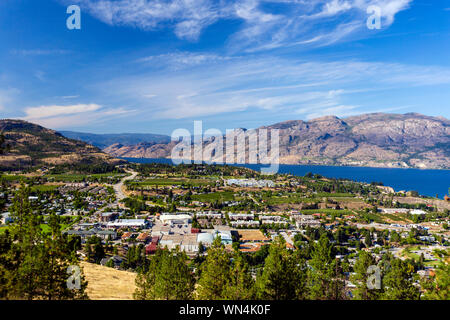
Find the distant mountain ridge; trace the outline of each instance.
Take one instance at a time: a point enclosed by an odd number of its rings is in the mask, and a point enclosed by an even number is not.
[[[5,140],[5,145],[8,145],[7,151],[0,155],[0,169],[5,170],[18,170],[40,165],[73,164],[116,164],[124,161],[114,158],[110,155],[105,153],[98,148],[81,141],[66,138],[56,131],[31,123],[21,120],[5,119],[0,121],[0,129],[4,136]]]
[[[308,121],[298,120],[293,120],[255,129],[280,129],[280,164],[334,165],[405,168],[440,169],[450,169],[450,121],[442,117],[433,117],[415,113],[397,114],[374,113],[355,116],[340,119],[335,116],[328,116]],[[177,143],[141,143],[134,145],[115,144],[107,147],[104,151],[114,156],[136,158],[169,158],[173,147]],[[218,142],[207,140],[205,146],[211,145]]]
[[[126,145],[133,145],[141,143],[157,143],[162,144],[170,142],[170,137],[165,135],[153,134],[126,133],[118,134],[96,134],[79,132],[69,131],[59,131],[62,135],[68,138],[83,141],[99,148],[103,149],[107,147],[115,144]]]

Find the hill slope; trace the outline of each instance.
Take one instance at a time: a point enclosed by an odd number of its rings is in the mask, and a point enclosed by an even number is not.
[[[9,145],[8,151],[0,156],[0,168],[5,169],[23,169],[32,166],[40,165],[69,164],[101,164],[105,163],[112,164],[120,162],[99,149],[84,142],[69,139],[54,131],[35,124],[20,120],[7,120],[0,120],[0,129],[3,133],[5,138],[5,145]]]
[[[83,262],[81,264],[85,278],[88,283],[87,290],[88,297],[93,300],[132,300],[134,291],[136,287],[135,282],[136,274],[131,272],[123,271],[91,263]]]
[[[405,114],[392,114],[374,113],[340,119],[334,116],[329,116],[307,121],[297,120],[284,122],[256,129],[280,129],[280,163],[289,164],[346,165],[380,167],[428,168],[439,169],[450,168],[450,121],[444,118],[431,117],[413,113]],[[141,144],[131,146],[115,145],[109,147],[104,150],[113,156],[154,158],[163,157],[169,157],[174,143],[170,144],[153,144],[149,145]],[[207,146],[216,142],[208,141]]]

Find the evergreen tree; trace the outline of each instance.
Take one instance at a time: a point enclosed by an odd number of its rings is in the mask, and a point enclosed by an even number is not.
[[[231,271],[230,262],[231,256],[225,249],[221,242],[221,237],[216,237],[207,252],[207,257],[201,266],[201,274],[198,282],[197,295],[197,299],[202,300],[222,300],[227,298],[227,285],[232,282],[231,277]]]
[[[415,300],[419,299],[420,295],[419,289],[415,286],[412,278],[414,273],[414,267],[407,262],[390,256],[389,267],[385,269],[387,269],[383,278],[383,291],[382,299],[391,300]]]
[[[184,252],[180,252],[178,249],[170,251],[166,250],[158,249],[156,253],[150,261],[147,271],[139,273],[136,279],[136,290],[134,294],[134,299],[145,300],[184,300],[191,299],[193,293],[195,281],[193,276],[187,264],[188,258]]]
[[[318,242],[314,246],[311,255],[312,258],[309,262],[310,268],[308,271],[308,286],[310,293],[310,298],[314,300],[334,300],[345,299],[345,283],[343,279],[342,271],[338,262],[335,258],[334,248],[325,234],[322,234]]]
[[[381,288],[368,288],[368,281],[370,277],[376,276],[373,272],[369,272],[369,267],[377,265],[373,256],[369,253],[364,251],[360,251],[358,259],[354,266],[354,270],[355,274],[351,277],[351,281],[358,287],[354,291],[354,298],[358,300],[375,300],[379,298]],[[381,283],[381,272],[380,274],[380,285]]]
[[[305,291],[306,283],[306,266],[304,262],[286,248],[286,244],[284,239],[279,235],[271,245],[269,249],[269,254],[266,259],[264,268],[257,280],[257,285],[258,295],[261,299],[274,300],[286,300],[303,299],[307,296]]]
[[[448,262],[449,256],[449,252],[442,254],[441,259],[439,265],[435,270],[435,274],[428,279],[421,282],[421,284],[425,291],[424,294],[424,298],[428,300],[450,300],[450,263]]]
[[[230,281],[225,291],[225,295],[226,299],[235,300],[249,300],[255,298],[255,283],[249,271],[249,266],[240,252],[236,250],[235,252],[233,264],[231,268],[231,272]]]
[[[28,199],[29,195],[29,188],[22,186],[16,194],[11,209],[11,214],[14,219],[14,224],[10,227],[11,233],[5,233],[0,239],[2,250],[0,254],[0,280],[2,284],[1,297],[8,299],[46,299],[50,300],[57,299],[87,299],[85,292],[87,284],[81,272],[80,276],[80,288],[76,290],[69,289],[67,283],[69,277],[67,273],[68,267],[77,265],[77,260],[70,245],[69,239],[61,234],[61,223],[56,215],[50,216],[48,222],[51,232],[44,232],[41,227],[42,217],[39,213],[33,212],[32,207]]]

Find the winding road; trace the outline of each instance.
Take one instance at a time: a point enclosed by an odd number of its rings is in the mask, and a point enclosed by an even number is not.
[[[113,186],[116,196],[116,200],[119,204],[119,201],[125,198],[127,198],[127,195],[124,193],[123,188],[125,181],[132,180],[138,175],[138,173],[133,171],[126,171],[127,173],[131,173],[131,175],[123,178],[120,182],[114,185]]]

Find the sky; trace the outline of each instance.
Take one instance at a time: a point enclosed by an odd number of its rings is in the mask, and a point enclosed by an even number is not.
[[[120,133],[125,132],[170,134],[177,128],[192,130],[195,119],[203,121],[203,129],[216,128],[222,131],[235,128],[253,128],[289,120],[308,120],[327,115],[343,117],[372,112],[403,113],[413,112],[450,118],[450,1],[445,0],[108,0],[0,0],[0,118],[19,118],[54,129],[99,133]],[[71,4],[80,6],[81,29],[68,29],[66,21],[72,15],[66,11]]]

